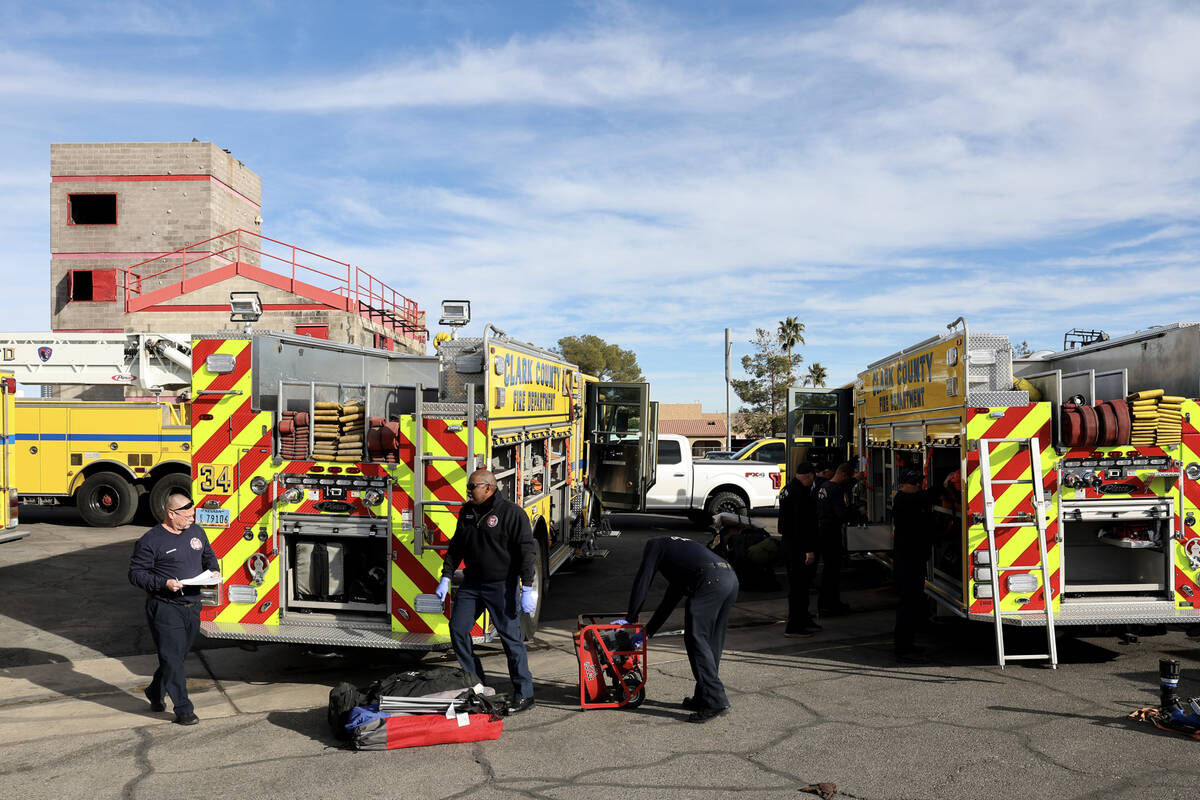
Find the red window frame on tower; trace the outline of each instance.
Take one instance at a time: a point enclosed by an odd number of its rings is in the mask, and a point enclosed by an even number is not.
[[[77,269],[67,271],[67,296],[68,302],[115,302],[117,298],[117,281],[115,269],[103,269],[99,270],[85,269]],[[76,289],[83,290],[82,273],[88,274],[87,281],[90,285],[85,297],[76,297]]]

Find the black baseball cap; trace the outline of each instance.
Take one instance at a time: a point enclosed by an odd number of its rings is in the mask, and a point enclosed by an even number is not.
[[[814,465],[810,462],[805,461],[798,464],[795,470],[795,475],[815,474],[815,470]]]
[[[915,470],[906,470],[901,473],[900,483],[918,486],[922,483],[922,478],[921,473]]]

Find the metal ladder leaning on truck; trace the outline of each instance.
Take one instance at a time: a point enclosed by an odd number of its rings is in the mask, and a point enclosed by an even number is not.
[[[449,647],[449,597],[442,603],[435,594],[445,550],[466,497],[466,476],[482,465],[496,474],[501,491],[528,513],[538,547],[536,583],[543,599],[549,576],[570,560],[605,556],[594,539],[607,533],[603,513],[615,509],[640,510],[654,475],[656,405],[649,401],[647,384],[600,383],[550,351],[511,339],[489,325],[481,337],[443,341],[436,356],[407,355],[282,334],[254,334],[199,338],[193,342],[193,494],[198,516],[222,565],[223,583],[206,592],[201,631],[207,637],[338,646],[429,650]],[[482,618],[474,636],[488,638],[488,622]]]

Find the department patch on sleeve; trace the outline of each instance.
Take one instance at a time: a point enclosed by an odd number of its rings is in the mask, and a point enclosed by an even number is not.
[[[193,537],[190,541],[190,545],[192,549],[197,551],[201,550],[203,546],[199,538]]]
[[[498,519],[497,515],[493,514],[487,518],[486,523],[488,527],[494,528],[498,523]]]

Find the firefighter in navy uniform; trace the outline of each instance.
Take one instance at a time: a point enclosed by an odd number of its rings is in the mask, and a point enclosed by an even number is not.
[[[835,616],[848,613],[851,607],[841,601],[840,594],[841,571],[844,559],[843,529],[850,516],[847,493],[853,484],[853,467],[849,462],[838,465],[829,480],[817,483],[816,493],[819,557],[824,567],[818,599],[818,611],[823,616]]]
[[[200,621],[200,590],[198,586],[184,585],[181,580],[200,576],[205,569],[219,577],[219,563],[202,528],[194,523],[195,511],[191,500],[180,491],[166,497],[163,522],[148,531],[135,543],[128,574],[130,582],[148,593],[145,608],[159,662],[150,685],[144,692],[154,712],[165,711],[164,695],[170,696],[174,704],[175,722],[183,726],[199,723],[186,688],[185,659],[198,634]]]
[[[788,617],[784,636],[811,636],[823,629],[815,621],[809,611],[809,597],[818,548],[816,499],[813,494],[815,468],[810,462],[800,462],[790,482],[780,493],[778,530],[782,538],[789,586],[788,601]]]
[[[702,723],[728,712],[730,705],[718,673],[729,613],[737,597],[739,586],[736,574],[730,564],[701,543],[688,539],[673,536],[650,539],[645,546],[642,560],[631,590],[627,617],[614,623],[636,622],[655,572],[661,573],[668,581],[667,590],[659,606],[645,627],[646,636],[654,636],[682,598],[686,596],[684,637],[685,646],[695,683],[694,694],[683,699],[682,706],[693,712],[687,718],[689,722]]]
[[[535,546],[528,518],[523,509],[498,494],[496,478],[489,470],[477,470],[467,479],[468,503],[462,507],[455,532],[449,544],[436,594],[443,601],[448,593],[452,576],[460,563],[464,563],[464,580],[456,593],[450,620],[450,631],[453,648],[462,669],[484,682],[483,666],[473,648],[471,630],[476,620],[486,607],[504,648],[514,695],[509,705],[509,713],[518,713],[534,706],[533,683],[519,622],[519,613],[533,613],[537,606],[534,565]]]
[[[900,661],[915,662],[925,661],[922,651],[915,643],[916,632],[925,615],[924,586],[928,563],[935,536],[935,523],[932,508],[939,500],[942,492],[935,489],[921,490],[922,475],[917,470],[906,470],[901,475],[898,489],[892,501],[894,580],[898,596],[894,636],[895,657]],[[949,487],[953,473],[943,482],[943,489]]]

